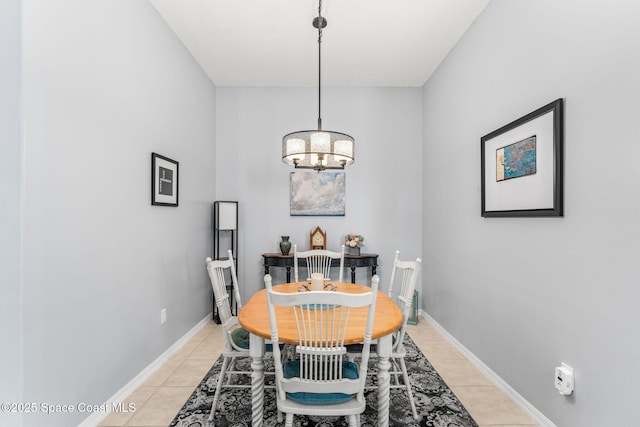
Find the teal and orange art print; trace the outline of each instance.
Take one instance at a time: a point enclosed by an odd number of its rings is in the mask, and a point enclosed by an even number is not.
[[[510,179],[536,174],[536,135],[527,138],[496,150],[496,181],[498,182]]]

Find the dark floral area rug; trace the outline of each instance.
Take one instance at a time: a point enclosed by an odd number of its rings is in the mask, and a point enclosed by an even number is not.
[[[461,403],[409,337],[405,334],[405,345],[407,350],[406,363],[413,387],[414,397],[419,417],[417,421],[412,418],[410,407],[403,389],[391,389],[390,426],[469,427],[479,427]],[[220,357],[169,426],[174,427],[200,427],[209,426],[208,418],[222,361]],[[251,388],[223,389],[214,420],[215,427],[251,427]],[[342,427],[348,425],[345,417],[321,417],[295,415],[294,426],[303,427]],[[372,427],[377,426],[377,391],[373,389],[366,392],[367,408],[361,416],[361,426]],[[265,392],[264,425],[268,427],[285,425],[277,423],[277,411],[275,401],[274,389],[267,388]],[[238,363],[238,368],[250,370],[250,363],[248,359]],[[237,376],[236,381],[250,384],[250,378]],[[369,367],[374,373],[377,369],[374,360]],[[265,364],[265,370],[273,369],[268,360]],[[374,374],[369,381],[375,386],[376,378]],[[267,376],[267,383],[272,382],[273,376]]]

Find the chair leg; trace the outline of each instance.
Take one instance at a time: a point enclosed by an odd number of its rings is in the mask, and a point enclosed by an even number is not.
[[[399,362],[402,370],[403,380],[405,384],[409,402],[411,407],[412,413],[414,420],[418,420],[418,416],[413,395],[412,390],[411,384],[409,380],[408,374],[404,358],[400,358]]]
[[[236,369],[236,357],[231,357],[227,366],[227,370],[230,371],[235,371]],[[233,374],[229,374],[227,377],[227,385],[228,385],[232,384],[233,380]]]
[[[209,423],[213,420],[215,413],[218,400],[221,392],[222,386],[226,373],[229,363],[229,358],[224,356],[223,362],[219,376],[213,400],[212,406],[209,417]]]
[[[292,427],[293,425],[293,413],[286,413],[285,427]]]
[[[395,359],[391,359],[391,365],[392,365],[389,373],[393,376],[393,380],[395,385],[400,385],[399,377],[398,375],[399,373],[403,373],[403,377],[404,379],[404,374],[401,367],[398,364],[397,360],[394,358]]]
[[[359,425],[356,415],[349,415],[348,418],[348,423],[349,427],[358,427]]]

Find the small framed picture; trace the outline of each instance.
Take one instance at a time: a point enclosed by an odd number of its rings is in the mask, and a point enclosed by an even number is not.
[[[563,99],[560,98],[486,135],[481,138],[481,216],[486,217],[524,217],[563,216]]]
[[[151,196],[151,204],[161,206],[171,206],[178,207],[179,162],[173,160],[156,153],[152,153],[151,160],[152,179]]]

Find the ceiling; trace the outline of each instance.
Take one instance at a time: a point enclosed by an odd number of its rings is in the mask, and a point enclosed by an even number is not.
[[[207,74],[216,86],[318,86],[318,32],[312,25],[312,19],[318,15],[318,0],[150,0],[171,28]],[[421,87],[487,4],[488,0],[323,0],[322,14],[329,22],[322,35],[322,86],[407,87]]]

